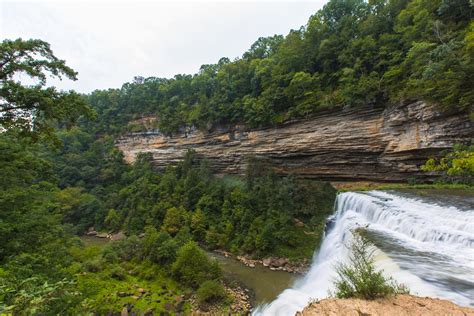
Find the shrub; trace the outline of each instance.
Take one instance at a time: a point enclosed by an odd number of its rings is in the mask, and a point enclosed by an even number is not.
[[[190,241],[178,250],[176,261],[173,263],[172,268],[173,273],[178,280],[191,287],[196,288],[204,282],[208,280],[215,280],[219,278],[221,273],[220,269],[216,261],[211,261],[195,242]]]
[[[95,259],[91,259],[85,262],[84,263],[84,269],[88,272],[98,272],[102,270],[102,264],[100,260],[101,259],[96,258]]]
[[[121,281],[126,279],[126,274],[125,270],[121,267],[117,265],[115,265],[111,268],[110,273],[110,277]]]
[[[383,271],[376,271],[373,255],[373,250],[370,250],[370,244],[366,238],[354,232],[354,241],[350,248],[350,264],[339,264],[337,267],[338,278],[335,283],[336,290],[335,295],[338,298],[358,298],[371,300],[378,298],[383,298],[395,294],[406,294],[410,291],[404,286],[397,283],[391,278],[387,278],[383,275]]]
[[[443,155],[440,159],[430,158],[421,168],[422,170],[428,172],[440,172],[443,176],[445,181],[450,182],[460,182],[470,184],[474,183],[474,145],[468,146],[460,144],[456,144],[451,151],[443,151]]]
[[[167,264],[172,263],[175,259],[178,246],[177,244],[171,237],[167,232],[159,232],[153,227],[147,227],[145,237],[143,240],[143,252],[142,257],[147,258],[153,262],[163,264]]]
[[[202,283],[202,284],[197,291],[197,296],[199,304],[203,304],[210,303],[210,304],[219,302],[225,298],[226,298],[226,293],[224,287],[218,282],[213,280],[209,280]]]
[[[140,240],[137,236],[131,236],[122,240],[114,241],[109,243],[103,248],[102,253],[103,258],[108,262],[118,262],[119,260],[126,261],[130,261],[138,256],[142,251],[142,244]]]

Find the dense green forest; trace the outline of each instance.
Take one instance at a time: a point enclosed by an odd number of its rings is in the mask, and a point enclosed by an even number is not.
[[[210,130],[217,125],[244,123],[250,127],[278,124],[288,119],[306,117],[323,109],[338,107],[379,106],[421,99],[436,103],[447,109],[468,109],[474,102],[474,7],[471,0],[332,0],[310,18],[306,25],[284,36],[278,35],[258,39],[243,56],[232,61],[224,57],[215,64],[202,65],[199,73],[192,75],[177,75],[173,78],[138,77],[118,89],[93,92],[88,99],[103,119],[102,131],[123,132],[128,121],[148,114],[158,116],[157,128],[168,134],[193,126],[203,130]],[[128,126],[133,130],[140,130],[140,126]]]
[[[132,167],[124,163],[121,152],[114,147],[112,139],[107,137],[96,139],[78,127],[68,131],[61,131],[56,134],[63,145],[55,149],[41,143],[18,142],[14,135],[3,133],[0,139],[2,189],[0,195],[0,216],[1,268],[0,300],[14,311],[25,310],[35,312],[56,311],[60,308],[115,308],[108,298],[99,297],[90,287],[95,288],[98,282],[105,287],[118,280],[125,280],[131,265],[147,280],[158,277],[161,283],[168,279],[162,275],[172,274],[178,289],[196,288],[207,279],[218,279],[219,272],[193,241],[209,249],[218,248],[256,256],[275,255],[297,260],[310,257],[319,240],[325,219],[331,212],[335,191],[329,185],[288,178],[279,178],[259,161],[251,162],[246,178],[215,178],[205,161],[197,163],[194,153],[190,152],[182,163],[161,173],[153,171],[146,155],[140,156]],[[90,226],[103,231],[116,232],[122,229],[129,237],[122,241],[113,242],[101,252],[86,249],[74,236],[84,234]],[[203,263],[196,266],[196,256],[179,259],[184,246],[203,256]],[[84,272],[104,274],[110,280],[104,283],[103,277],[83,277]],[[295,217],[306,223],[304,229],[294,226]],[[96,298],[86,306],[78,304],[91,297]],[[306,231],[316,231],[320,234],[306,235]],[[194,267],[197,271],[181,272]],[[145,238],[135,237],[144,232]],[[130,262],[127,270],[122,266]]]
[[[203,65],[197,75],[178,75],[171,79],[137,77],[119,89],[95,91],[88,95],[60,91],[45,84],[48,75],[76,80],[77,74],[53,54],[48,44],[40,40],[4,40],[0,49],[0,313],[56,315],[116,311],[131,302],[142,311],[190,310],[189,304],[176,301],[175,296],[196,294],[200,305],[218,301],[226,307],[229,303],[220,268],[205,255],[204,249],[222,249],[255,257],[278,256],[297,261],[311,256],[321,237],[326,217],[331,213],[335,190],[328,184],[302,180],[292,176],[283,178],[276,176],[271,167],[251,156],[245,177],[216,177],[208,163],[190,151],[181,163],[160,172],[154,170],[148,155],[140,155],[133,165],[125,164],[122,153],[114,146],[114,137],[123,132],[142,129],[128,122],[145,115],[157,115],[157,128],[169,134],[190,126],[210,131],[214,126],[241,123],[254,127],[280,123],[293,118],[305,117],[326,108],[367,105],[378,106],[415,99],[431,101],[451,109],[465,109],[473,104],[474,42],[473,4],[467,0],[370,0],[331,0],[309,20],[307,25],[284,36],[279,35],[258,39],[242,57],[232,61],[224,57],[215,65]],[[78,237],[92,227],[103,232],[124,232],[128,237],[102,247],[88,246]],[[19,72],[37,80],[37,85],[27,86],[16,80]],[[136,293],[144,298],[136,301],[127,293]]]

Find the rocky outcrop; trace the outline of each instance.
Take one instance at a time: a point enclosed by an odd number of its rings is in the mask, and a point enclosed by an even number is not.
[[[117,144],[124,153],[127,161],[132,162],[138,153],[145,152],[152,153],[155,166],[161,168],[181,160],[187,149],[194,149],[200,157],[207,158],[217,173],[226,174],[241,174],[245,171],[246,156],[255,156],[265,158],[275,166],[277,172],[281,174],[294,173],[305,177],[333,181],[361,181],[400,182],[417,176],[429,181],[430,176],[420,171],[419,167],[428,158],[457,143],[470,141],[474,135],[473,126],[467,112],[443,113],[434,106],[419,101],[408,105],[385,108],[362,108],[324,112],[310,119],[286,123],[280,126],[262,129],[248,130],[240,126],[217,130],[208,133],[195,130],[187,131],[169,138],[158,131],[128,134],[118,140]]]
[[[316,301],[312,303],[301,312],[295,314],[301,316],[325,315],[330,316],[348,315],[358,316],[362,315],[381,316],[411,316],[454,315],[464,316],[469,315],[474,316],[474,309],[465,307],[460,307],[449,301],[429,298],[424,298],[408,295],[397,295],[397,296],[389,298],[370,301],[358,299],[325,299],[320,301]]]

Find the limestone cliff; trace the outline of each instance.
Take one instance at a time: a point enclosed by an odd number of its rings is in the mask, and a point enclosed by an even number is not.
[[[269,160],[280,174],[294,173],[306,177],[334,181],[358,181],[363,180],[389,182],[405,181],[412,177],[422,177],[426,179],[430,177],[419,170],[419,166],[429,157],[437,154],[456,143],[469,142],[474,136],[473,125],[466,112],[442,113],[435,107],[421,101],[403,106],[395,106],[384,109],[376,108],[362,108],[324,112],[310,119],[287,123],[277,127],[249,130],[242,127],[219,129],[209,133],[197,131],[187,131],[169,138],[158,131],[127,134],[116,142],[124,153],[127,161],[131,162],[139,152],[152,152],[155,166],[161,168],[180,160],[188,149],[194,149],[200,157],[207,158],[216,172],[224,174],[240,174],[244,172],[246,157],[252,155],[263,157]]]

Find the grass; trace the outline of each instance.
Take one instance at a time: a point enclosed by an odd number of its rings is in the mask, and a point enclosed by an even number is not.
[[[146,280],[136,275],[127,274],[124,280],[117,280],[111,277],[110,274],[112,267],[108,267],[97,273],[82,273],[77,276],[77,283],[81,292],[83,292],[87,298],[87,309],[92,310],[101,314],[105,314],[110,311],[116,312],[121,311],[126,304],[131,304],[134,311],[144,312],[150,310],[154,312],[169,312],[171,308],[176,308],[184,292],[179,289],[178,284],[166,276],[163,272],[158,272],[151,280]],[[186,313],[190,311],[190,304],[184,303],[182,312]],[[139,291],[140,288],[146,290],[142,295]],[[146,268],[139,265],[134,270]],[[126,294],[124,297],[122,293]]]
[[[474,190],[474,185],[462,184],[436,183],[430,184],[420,184],[398,183],[364,183],[366,182],[357,183],[357,182],[346,186],[342,185],[338,188],[338,192],[357,191],[382,190],[410,189],[453,189]]]
[[[79,290],[83,293],[86,299],[82,310],[92,311],[104,315],[111,311],[120,312],[128,303],[133,307],[133,311],[143,313],[151,309],[154,313],[167,312],[176,309],[177,305],[182,305],[182,313],[187,314],[192,309],[189,303],[179,303],[182,295],[189,295],[189,290],[183,289],[177,282],[170,278],[168,273],[156,265],[145,262],[125,262],[121,264],[108,264],[100,260],[100,254],[105,242],[94,243],[87,239],[84,247],[76,247],[71,250],[72,256],[81,263],[71,267],[76,274],[76,279]],[[100,261],[100,268],[95,272],[85,272],[84,266],[91,261]],[[124,276],[122,280],[112,277],[113,273],[116,269],[124,270]],[[139,291],[140,288],[146,290],[142,295]]]

